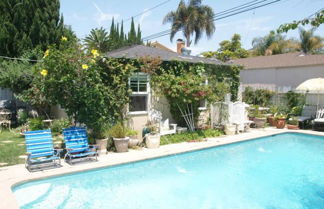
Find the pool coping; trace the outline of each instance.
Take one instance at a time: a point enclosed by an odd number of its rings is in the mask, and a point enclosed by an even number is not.
[[[108,155],[100,155],[97,162],[82,163],[72,166],[62,161],[62,167],[58,168],[30,173],[27,170],[23,164],[4,167],[0,167],[0,195],[1,199],[0,204],[0,208],[20,209],[12,191],[12,187],[28,181],[36,180],[79,172],[86,171],[136,162],[173,155],[183,153],[230,144],[240,142],[246,141],[273,135],[284,133],[300,133],[320,136],[324,136],[324,133],[307,130],[294,130],[282,129],[267,128],[263,129],[255,129],[250,132],[229,136],[223,136],[215,138],[209,138],[203,142],[186,142],[175,144],[164,145],[157,149],[151,149],[131,150],[125,153],[108,153]]]

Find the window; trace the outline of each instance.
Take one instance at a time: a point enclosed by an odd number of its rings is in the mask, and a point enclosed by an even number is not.
[[[207,108],[207,100],[200,100],[199,103],[199,110],[206,110]],[[206,85],[207,87],[208,83],[208,81],[206,78],[205,82],[201,83],[201,85]]]
[[[132,94],[130,98],[129,109],[130,112],[139,113],[147,112],[148,110],[148,104],[149,98],[148,100],[149,92],[149,82],[148,75],[143,73],[135,73],[129,80],[129,84],[132,91]]]

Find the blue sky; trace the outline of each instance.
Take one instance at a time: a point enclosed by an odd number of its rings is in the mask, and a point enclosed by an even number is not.
[[[266,35],[269,31],[278,28],[280,24],[302,19],[314,13],[318,10],[324,7],[324,0],[281,0],[280,2],[261,8],[221,20],[215,22],[216,26],[216,30],[212,38],[208,40],[206,37],[203,37],[198,44],[191,47],[194,55],[204,51],[215,50],[218,48],[218,44],[223,40],[230,39],[234,33],[239,33],[242,38],[243,47],[247,48],[251,48],[252,38]],[[127,19],[148,9],[166,0],[61,0],[61,12],[63,13],[65,24],[70,25],[79,38],[84,38],[92,28],[102,27],[109,29],[112,17],[119,21]],[[170,0],[169,2],[134,19],[136,24],[140,23],[143,37],[171,28],[169,24],[165,25],[162,24],[163,17],[170,11],[176,9],[180,0]],[[203,0],[203,3],[212,7],[216,13],[220,12],[251,1],[252,0]],[[174,50],[177,38],[183,38],[180,32],[175,36],[174,42],[170,42],[169,36],[161,37],[156,40]],[[316,34],[324,36],[324,26],[322,25],[317,29]],[[298,31],[292,31],[286,34],[287,37],[298,37]],[[128,32],[130,20],[123,25]]]

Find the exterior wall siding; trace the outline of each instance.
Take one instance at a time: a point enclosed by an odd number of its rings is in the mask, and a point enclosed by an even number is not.
[[[250,86],[258,88],[267,88],[271,90],[281,92],[285,92],[290,90],[294,90],[298,85],[307,80],[313,78],[324,77],[324,65],[319,65],[317,66],[291,67],[289,68],[279,68],[257,69],[246,69],[241,71],[240,76],[240,81],[243,86]]]

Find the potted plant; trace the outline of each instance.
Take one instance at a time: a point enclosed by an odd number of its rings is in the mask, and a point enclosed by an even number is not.
[[[267,119],[266,118],[263,114],[262,115],[260,109],[259,111],[259,106],[255,106],[252,112],[252,114],[254,117],[253,121],[254,121],[256,128],[264,128],[265,124]]]
[[[137,146],[139,144],[138,133],[137,131],[130,129],[128,129],[127,132],[127,134],[126,134],[129,138],[129,142],[128,147],[131,148]]]
[[[275,117],[276,121],[276,128],[281,129],[283,129],[284,128],[286,124],[286,120],[287,116],[281,113],[278,114],[277,113]]]
[[[294,130],[299,129],[299,125],[298,127],[299,122],[298,122],[297,118],[293,117],[292,118],[288,118],[290,119],[286,122],[288,123],[287,128],[289,129],[293,129]]]
[[[109,132],[110,136],[113,137],[114,144],[116,149],[116,152],[127,152],[128,150],[129,137],[126,137],[127,131],[127,130],[122,123],[118,123],[112,127]]]
[[[109,134],[107,126],[104,126],[100,127],[95,130],[93,130],[93,138],[95,138],[96,144],[98,148],[98,153],[105,153],[107,152],[108,140]]]
[[[268,122],[270,126],[276,126],[276,121],[274,116],[278,111],[278,107],[276,106],[271,106],[269,110],[270,114],[267,118],[267,122]]]
[[[159,134],[157,125],[150,121],[147,122],[145,130],[149,133],[146,133],[145,136],[145,143],[147,148],[159,148],[160,144],[160,134]]]
[[[232,124],[226,124],[224,127],[224,131],[226,135],[232,135],[236,134],[236,125]]]

